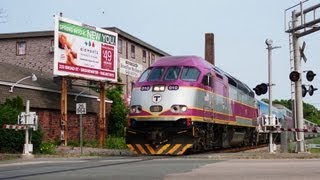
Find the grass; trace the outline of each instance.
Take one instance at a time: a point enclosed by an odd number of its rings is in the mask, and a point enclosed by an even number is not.
[[[305,139],[305,143],[306,145],[311,144],[320,144],[320,137],[316,137],[318,138],[309,139]],[[296,144],[298,143],[294,142],[290,142],[289,144],[288,142],[288,152],[292,153],[296,152]],[[307,150],[311,153],[320,153],[320,148],[310,148],[312,149]]]
[[[127,149],[127,144],[126,146],[125,138],[123,137],[115,137],[109,136],[107,139],[106,144],[106,148],[111,149]]]
[[[308,139],[307,138],[306,143],[307,143],[310,144],[308,143],[313,144],[320,144],[320,137],[316,137],[318,138]]]
[[[308,139],[306,140],[306,144],[320,144],[320,137],[316,137],[318,138]],[[310,151],[308,152],[315,153],[320,153],[320,148],[312,148],[308,150]]]

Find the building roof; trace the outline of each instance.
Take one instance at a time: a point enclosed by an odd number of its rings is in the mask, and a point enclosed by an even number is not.
[[[60,83],[53,82],[53,74],[45,72],[40,72],[6,63],[0,62],[0,92],[3,94],[0,97],[0,102],[4,102],[6,98],[9,98],[19,96],[23,98],[23,100],[30,100],[31,104],[31,107],[37,108],[54,109],[60,110],[60,100],[61,88]],[[96,92],[86,87],[73,86],[75,87],[68,88],[68,110],[75,110],[75,102],[83,102],[87,103],[87,112],[98,112],[99,110],[97,99],[100,95]],[[27,77],[33,75],[31,74],[35,74],[37,78],[37,81],[32,81],[31,78],[26,78]],[[24,78],[26,79],[17,84],[15,83]],[[8,92],[13,85],[13,92]]]
[[[171,55],[167,53],[135,37],[125,32],[118,28],[114,27],[106,27],[102,29],[104,29],[115,32],[116,33],[121,37],[127,39],[140,45],[164,56],[169,56]],[[26,32],[12,33],[8,33],[0,34],[0,39],[9,39],[26,38],[45,37],[53,37],[54,35],[54,31],[37,31],[33,32]]]

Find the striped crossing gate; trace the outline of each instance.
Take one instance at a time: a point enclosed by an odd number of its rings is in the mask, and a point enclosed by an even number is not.
[[[281,132],[282,131],[300,132],[304,132],[308,133],[306,132],[313,133],[319,133],[320,131],[319,132],[316,128],[312,129],[305,129],[291,128],[286,129],[284,128],[277,128],[277,131]]]
[[[24,125],[18,125],[4,124],[3,127],[5,129],[10,129],[21,130],[25,130],[26,128],[26,126]]]

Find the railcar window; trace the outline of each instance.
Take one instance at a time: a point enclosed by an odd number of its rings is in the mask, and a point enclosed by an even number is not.
[[[163,74],[164,70],[164,68],[162,67],[156,67],[158,68],[153,68],[148,78],[148,81],[153,81],[160,80]]]
[[[151,71],[151,69],[148,69],[144,71],[139,80],[139,82],[144,82],[147,78],[149,75]]]
[[[167,81],[176,80],[178,78],[180,71],[181,68],[179,67],[169,67],[165,76],[165,80]]]
[[[181,79],[185,81],[197,81],[198,78],[200,74],[200,71],[198,69],[191,67],[184,67],[182,71]]]

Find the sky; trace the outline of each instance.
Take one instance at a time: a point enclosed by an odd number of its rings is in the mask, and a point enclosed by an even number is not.
[[[204,42],[205,33],[214,33],[215,39],[215,65],[247,84],[251,89],[263,82],[268,83],[268,52],[266,48],[265,39],[273,39],[273,46],[281,46],[281,48],[273,49],[271,57],[272,66],[271,70],[272,78],[272,99],[283,99],[287,100],[291,98],[291,84],[289,78],[290,69],[289,34],[285,32],[286,27],[291,19],[291,12],[295,9],[299,10],[300,6],[284,11],[299,3],[299,0],[244,0],[240,1],[230,0],[137,0],[92,0],[88,1],[80,0],[30,0],[26,1],[16,0],[0,0],[0,34],[7,33],[54,30],[54,16],[62,12],[64,17],[80,22],[99,27],[116,27],[172,55],[196,55],[204,58]],[[303,84],[311,85],[320,88],[320,51],[316,49],[320,48],[320,31],[311,34],[300,38],[300,45],[304,40],[306,43],[305,54],[308,60],[305,64],[302,60],[302,70],[313,70],[317,75],[312,82],[308,82],[303,74]],[[303,101],[313,105],[320,109],[320,90],[312,96],[307,95]],[[310,0],[302,4],[304,9],[320,2],[316,0]],[[268,98],[268,93],[257,98]],[[320,7],[316,18],[320,18]]]

